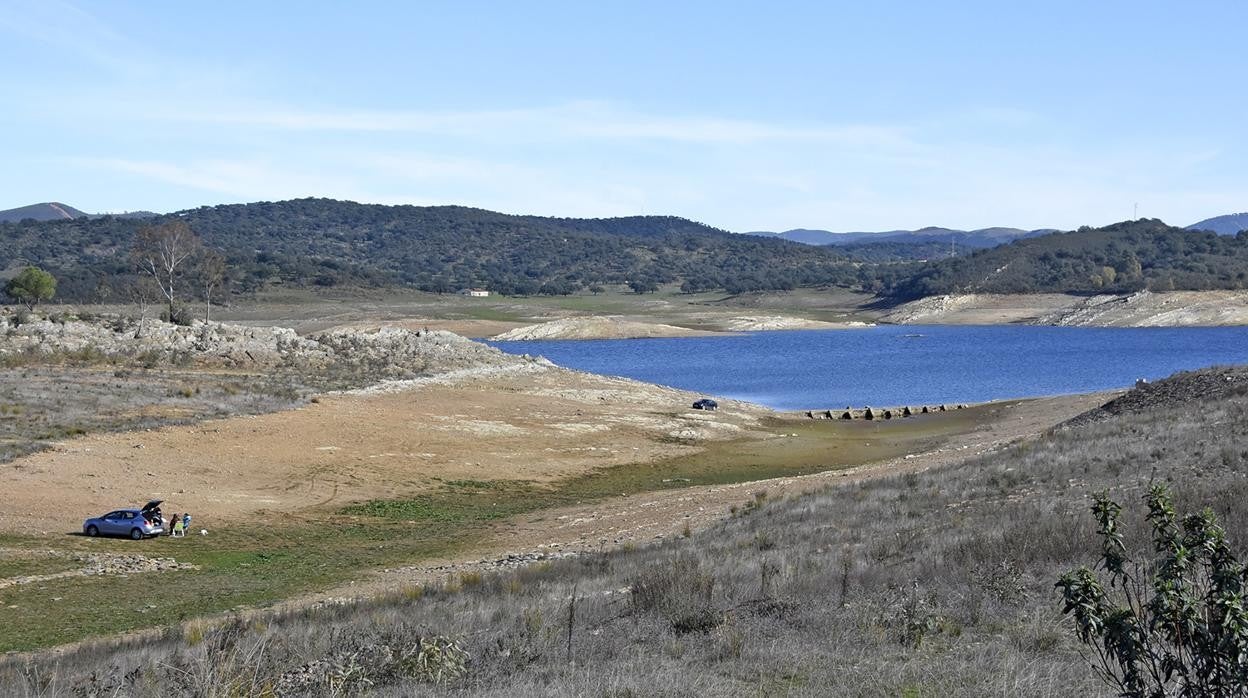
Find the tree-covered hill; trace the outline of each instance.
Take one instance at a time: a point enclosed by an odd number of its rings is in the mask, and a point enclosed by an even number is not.
[[[369,205],[322,199],[205,207],[146,219],[112,216],[0,223],[0,271],[11,273],[30,264],[46,269],[59,278],[58,298],[69,300],[122,300],[139,275],[127,254],[138,229],[181,220],[225,258],[227,287],[233,292],[249,292],[272,286],[407,286],[440,293],[481,286],[503,294],[562,294],[624,283],[640,293],[673,282],[688,291],[723,290],[732,293],[817,286],[838,286],[882,293],[901,299],[956,292],[1125,292],[1141,290],[1248,288],[1248,233],[1230,237],[1171,227],[1157,220],[1132,221],[1102,228],[1032,237],[951,259],[943,240],[910,251],[879,243],[834,247],[730,233],[677,217],[652,216],[602,219],[553,218],[511,215],[457,206],[426,207]]]
[[[854,260],[871,263],[885,263],[935,260],[971,253],[974,248],[952,246],[948,240],[942,241],[927,240],[918,242],[903,241],[860,242],[837,246],[837,250]]]
[[[0,225],[0,270],[32,264],[48,270],[61,279],[60,298],[84,300],[117,295],[135,275],[126,255],[137,229],[171,220],[183,220],[211,247],[226,257],[230,284],[237,291],[250,291],[270,285],[408,285],[439,293],[478,285],[505,294],[560,294],[600,285],[628,283],[640,292],[662,283],[680,282],[689,290],[722,288],[733,292],[831,284],[851,286],[860,283],[859,270],[838,252],[792,242],[737,235],[681,218],[654,216],[604,219],[576,219],[510,215],[457,206],[426,207],[369,205],[322,199],[205,207],[147,219],[108,217],[42,222],[25,221]]]
[[[930,295],[967,292],[1018,293],[1060,292],[1071,293],[1130,292],[1147,288],[1160,291],[1179,290],[1236,289],[1248,287],[1248,233],[1230,237],[1169,226],[1157,219],[1140,219],[1096,229],[1088,228],[1024,239],[966,256],[929,263],[910,278],[901,279],[886,290],[897,298],[916,298]]]

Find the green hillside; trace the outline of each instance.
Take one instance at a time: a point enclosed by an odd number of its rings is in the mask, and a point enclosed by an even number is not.
[[[1088,293],[1183,289],[1227,289],[1248,287],[1248,235],[1224,236],[1172,227],[1153,219],[1028,238],[949,259],[946,242],[907,247],[881,241],[838,247],[806,245],[780,239],[734,234],[682,218],[666,216],[584,219],[519,216],[457,206],[427,207],[369,205],[322,199],[205,207],[146,219],[116,216],[0,223],[0,272],[37,264],[59,277],[58,298],[79,301],[122,299],[137,274],[126,256],[135,234],[141,227],[181,219],[227,260],[228,288],[242,294],[274,286],[410,287],[432,292],[451,292],[470,286],[510,295],[565,295],[601,286],[627,284],[640,293],[673,283],[688,291],[722,290],[730,293],[831,286],[881,293],[897,300],[957,292],[1033,293],[1040,292]]]
[[[227,257],[231,284],[237,292],[273,285],[402,285],[441,292],[480,285],[505,294],[563,294],[600,285],[629,283],[642,292],[662,283],[685,283],[689,290],[723,288],[735,292],[828,284],[857,284],[856,269],[838,252],[786,241],[736,235],[681,218],[654,216],[602,219],[551,218],[509,215],[459,206],[429,207],[368,205],[321,199],[206,207],[143,220],[114,217],[0,224],[0,269],[35,263],[62,278],[61,298],[84,299],[116,292],[133,273],[125,255],[138,228],[172,219],[184,220],[212,247]]]
[[[916,274],[890,285],[887,291],[897,298],[915,298],[938,294],[974,292],[1001,293],[1035,293],[1048,292],[1085,293],[1182,290],[1236,289],[1248,287],[1248,234],[1231,237],[1169,226],[1157,219],[1140,219],[1096,229],[1087,228],[1014,241],[1006,245],[924,265]]]

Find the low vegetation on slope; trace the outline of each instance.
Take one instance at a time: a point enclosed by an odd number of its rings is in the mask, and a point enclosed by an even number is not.
[[[487,577],[470,573],[438,585],[397,590],[391,598],[367,603],[217,624],[193,621],[158,638],[111,643],[0,665],[0,682],[13,696],[74,689],[142,695],[251,693],[420,695],[437,693],[597,695],[707,694],[880,695],[1107,695],[1064,619],[1054,583],[1065,570],[1092,562],[1100,555],[1090,508],[1092,492],[1105,491],[1127,505],[1122,532],[1130,554],[1149,547],[1142,500],[1151,482],[1169,481],[1180,511],[1212,507],[1234,543],[1248,540],[1248,392],[1234,387],[1176,407],[1163,400],[946,468],[848,485],[803,498],[773,502],[762,490],[718,527],[652,548],[581,556]],[[1177,377],[1154,395],[1184,395],[1197,374]],[[1241,370],[1226,382],[1238,387],[1246,375]]]
[[[751,291],[836,286],[908,299],[947,293],[1070,293],[1229,289],[1248,285],[1248,234],[1231,237],[1170,227],[1157,220],[1142,219],[1096,229],[1041,235],[951,258],[947,239],[932,239],[925,246],[877,240],[847,247],[815,246],[751,235],[737,235],[681,218],[666,216],[583,219],[519,216],[457,206],[427,207],[369,205],[322,199],[205,207],[146,219],[110,217],[0,223],[0,272],[34,264],[59,278],[58,298],[71,301],[113,301],[133,299],[142,276],[129,255],[137,231],[145,227],[184,222],[224,261],[224,279],[213,298],[279,286],[316,287],[408,287],[440,293],[481,286],[505,295],[563,295],[625,285],[640,294],[667,284],[689,292],[722,290],[735,294]],[[196,296],[194,273],[186,269],[181,284],[186,300]]]
[[[1147,288],[1156,291],[1183,290],[1239,289],[1248,287],[1248,233],[1232,237],[1168,226],[1159,220],[1142,219],[1094,229],[1089,228],[1014,241],[1006,245],[927,265],[911,277],[902,280],[887,289],[894,296],[906,299],[953,293],[1127,293]]]
[[[427,207],[367,205],[320,198],[280,202],[206,207],[149,219],[105,218],[0,224],[0,269],[29,264],[40,266],[62,279],[60,296],[70,300],[119,299],[136,274],[126,255],[138,228],[174,220],[185,222],[227,261],[229,286],[241,293],[276,284],[319,286],[355,285],[372,286],[405,285],[437,293],[482,285],[503,294],[566,294],[604,284],[628,284],[641,293],[664,283],[687,282],[694,289],[724,288],[740,291],[856,282],[856,271],[846,258],[831,250],[782,241],[733,234],[681,218],[656,216],[598,219],[549,218],[511,215],[457,206]]]

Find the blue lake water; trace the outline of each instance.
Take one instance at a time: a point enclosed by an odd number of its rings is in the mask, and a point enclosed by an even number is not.
[[[677,387],[709,395],[747,400],[778,409],[835,409],[847,406],[969,402],[1081,392],[1130,386],[1137,378],[1158,379],[1180,370],[1223,364],[1248,363],[1248,328],[1073,328],[1030,326],[917,326],[910,325],[838,330],[757,332],[728,336],[659,339],[490,342],[505,352],[541,355],[565,367]]]

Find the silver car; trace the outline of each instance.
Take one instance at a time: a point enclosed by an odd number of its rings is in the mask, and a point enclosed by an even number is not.
[[[159,516],[159,506],[163,500],[151,500],[141,509],[119,509],[98,517],[86,519],[83,524],[83,533],[88,536],[113,535],[127,536],[137,541],[147,537],[160,535],[164,532],[163,523]]]

